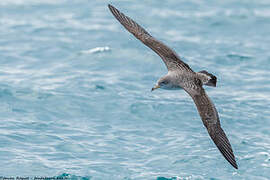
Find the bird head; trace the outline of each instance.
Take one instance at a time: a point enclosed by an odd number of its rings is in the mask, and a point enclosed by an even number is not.
[[[151,91],[155,91],[153,90],[160,88],[164,88],[165,89],[167,85],[168,87],[169,81],[167,77],[162,77],[164,78],[160,78],[157,82],[155,86],[153,87]]]

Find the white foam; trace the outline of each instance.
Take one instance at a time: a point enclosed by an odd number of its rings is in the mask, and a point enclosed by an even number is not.
[[[107,46],[104,47],[98,47],[87,50],[84,50],[80,51],[80,53],[85,54],[90,54],[103,52],[112,50]]]

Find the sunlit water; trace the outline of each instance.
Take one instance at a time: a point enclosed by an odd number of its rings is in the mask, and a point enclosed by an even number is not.
[[[193,0],[149,1],[145,0],[135,1],[111,1],[115,6],[142,25],[153,35],[175,49],[184,60],[194,71],[207,70],[218,77],[218,84],[216,88],[206,87],[207,92],[215,104],[220,115],[222,125],[230,140],[240,169],[236,171],[221,155],[209,137],[190,97],[183,91],[174,91],[158,90],[150,92],[157,79],[166,73],[166,67],[157,55],[138,41],[116,21],[107,8],[109,1],[27,0],[0,0],[0,7],[0,176],[20,176],[24,177],[57,176],[98,180],[102,179],[192,179],[248,179],[265,180],[270,178],[270,66],[269,32],[270,28],[270,2],[266,0],[226,1],[222,2]]]

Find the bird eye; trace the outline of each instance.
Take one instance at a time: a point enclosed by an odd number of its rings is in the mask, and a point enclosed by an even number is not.
[[[164,85],[168,84],[168,81],[164,81],[160,84],[164,84]]]

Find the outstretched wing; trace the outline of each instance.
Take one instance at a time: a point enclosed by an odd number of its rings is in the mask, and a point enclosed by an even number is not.
[[[131,33],[138,39],[147,46],[157,53],[162,59],[166,65],[169,71],[178,70],[189,71],[193,72],[189,66],[185,63],[181,61],[177,54],[170,48],[150,35],[147,31],[130,18],[126,16],[117,9],[111,5],[109,4],[108,6],[110,10],[117,20]]]
[[[209,134],[211,138],[214,142],[219,150],[225,158],[234,168],[238,169],[238,168],[232,148],[228,139],[225,133],[221,127],[218,114],[216,108],[207,95],[204,89],[200,86],[196,86],[196,89],[192,89],[184,88],[191,96],[195,103],[198,111],[205,127],[206,127]]]

